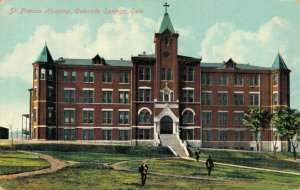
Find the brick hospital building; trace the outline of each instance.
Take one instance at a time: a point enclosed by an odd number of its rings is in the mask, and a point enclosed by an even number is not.
[[[33,65],[33,85],[30,91],[30,133],[32,139],[43,140],[88,141],[107,143],[150,145],[158,146],[162,141],[162,137],[170,134],[181,142],[186,141],[189,145],[216,148],[226,148],[252,150],[255,145],[253,133],[242,123],[243,115],[251,106],[257,106],[271,112],[277,105],[290,105],[290,84],[289,75],[290,71],[279,53],[269,67],[263,67],[237,63],[231,58],[219,63],[205,63],[199,58],[178,55],[178,46],[179,34],[175,32],[169,14],[165,12],[159,31],[154,36],[155,50],[153,54],[142,53],[131,57],[131,60],[111,60],[98,55],[89,59],[60,58],[54,61],[47,46],[45,46]],[[272,130],[268,130],[261,133],[263,150],[271,150],[274,134]]]

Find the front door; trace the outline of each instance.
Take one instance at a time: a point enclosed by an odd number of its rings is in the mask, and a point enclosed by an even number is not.
[[[168,116],[163,116],[165,117],[161,118],[160,123],[160,134],[173,134],[173,123],[172,119]]]

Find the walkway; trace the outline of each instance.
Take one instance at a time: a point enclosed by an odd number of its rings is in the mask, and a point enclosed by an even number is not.
[[[38,170],[27,172],[14,174],[0,175],[0,179],[13,179],[21,177],[29,177],[42,174],[46,174],[53,173],[57,171],[66,167],[67,166],[72,165],[68,163],[57,159],[52,157],[52,156],[47,155],[43,154],[39,154],[39,158],[47,160],[50,164],[50,167],[45,169]],[[30,153],[29,151],[28,153]],[[1,186],[0,189],[1,190]]]

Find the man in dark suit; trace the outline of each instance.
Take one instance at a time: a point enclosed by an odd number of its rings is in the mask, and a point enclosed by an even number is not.
[[[142,184],[140,185],[144,186],[146,181],[148,169],[148,166],[144,161],[139,168],[139,171],[141,175],[141,180]]]
[[[205,162],[208,172],[208,176],[212,175],[211,174],[212,169],[214,166],[213,160],[211,159],[211,155],[208,156],[210,157],[206,160],[206,164]]]

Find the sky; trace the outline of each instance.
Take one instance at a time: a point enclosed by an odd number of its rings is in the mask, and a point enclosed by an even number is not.
[[[203,62],[222,62],[230,58],[239,63],[248,63],[253,65],[270,67],[279,51],[291,72],[291,107],[300,110],[300,102],[297,98],[300,94],[300,0],[190,0],[110,0],[8,0],[0,0],[0,122],[0,126],[7,127],[8,124],[13,122],[15,128],[21,128],[21,115],[29,112],[29,94],[28,89],[32,87],[32,65],[46,43],[54,59],[62,57],[69,58],[91,58],[98,54],[107,59],[125,59],[130,60],[131,55],[136,55],[143,52],[154,53],[154,33],[158,31],[165,10],[163,5],[166,1],[170,6],[168,12],[174,28],[179,34],[179,54],[198,58],[202,57]]]

